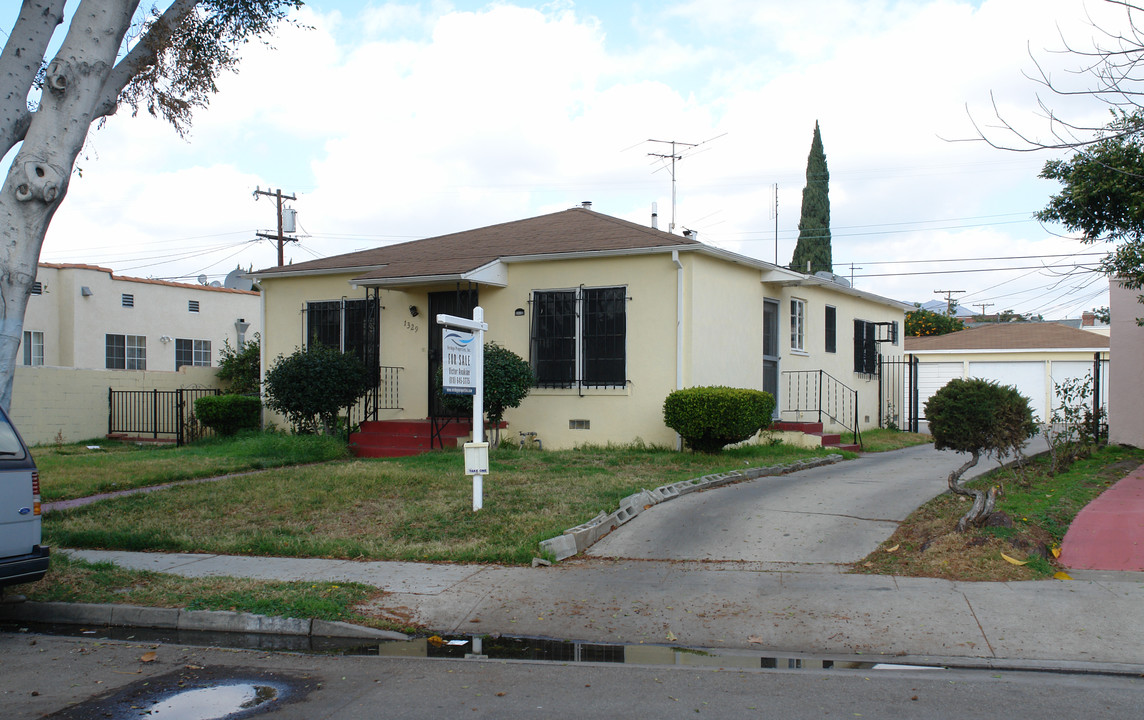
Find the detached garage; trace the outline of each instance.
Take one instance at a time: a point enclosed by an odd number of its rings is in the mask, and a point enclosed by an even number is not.
[[[1101,405],[1107,410],[1107,375],[1109,352],[1107,328],[1086,331],[1051,322],[986,324],[946,335],[905,338],[905,351],[917,357],[919,410],[924,414],[924,403],[952,378],[982,378],[1015,387],[1029,399],[1034,413],[1040,420],[1047,420],[1055,403],[1055,386],[1068,379],[1093,375],[1095,369],[1099,375]]]

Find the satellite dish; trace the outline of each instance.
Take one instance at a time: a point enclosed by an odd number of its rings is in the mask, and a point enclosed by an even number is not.
[[[217,281],[211,281],[209,284],[210,287],[222,287],[222,283],[216,280]]]
[[[197,282],[201,285],[208,285],[208,277],[204,274],[200,274],[197,278]]]
[[[253,280],[239,267],[228,273],[223,283],[224,288],[248,291],[253,290]]]

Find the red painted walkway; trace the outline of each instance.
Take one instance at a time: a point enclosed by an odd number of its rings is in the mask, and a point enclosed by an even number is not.
[[[1144,464],[1104,492],[1079,513],[1070,526],[1062,542],[1060,561],[1065,567],[1076,569],[1122,571],[1144,571]]]

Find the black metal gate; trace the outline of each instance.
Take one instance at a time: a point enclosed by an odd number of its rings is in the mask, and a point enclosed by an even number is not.
[[[879,408],[878,427],[898,429],[913,432],[919,432],[918,360],[913,354],[902,357],[878,355]]]
[[[124,435],[136,439],[174,440],[179,446],[213,433],[194,418],[194,402],[201,397],[221,394],[221,390],[214,388],[184,388],[167,391],[154,390],[144,391],[117,391],[109,387],[109,412],[108,435]]]
[[[479,303],[478,286],[470,284],[463,289],[459,283],[454,291],[428,293],[429,328],[428,349],[428,404],[432,430],[431,446],[441,447],[440,430],[451,422],[460,419],[459,414],[445,406],[438,390],[439,374],[442,364],[442,326],[436,322],[437,314],[445,314],[461,317],[471,317],[474,309]]]

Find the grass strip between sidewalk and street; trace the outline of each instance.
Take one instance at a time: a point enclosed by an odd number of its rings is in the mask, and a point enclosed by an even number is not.
[[[1022,470],[1010,465],[967,483],[967,487],[982,489],[999,484],[1003,490],[996,504],[994,524],[959,532],[955,529],[959,518],[968,510],[971,499],[947,492],[926,503],[908,517],[881,547],[853,566],[853,572],[873,574],[939,578],[963,581],[1013,581],[1043,579],[1062,571],[1051,551],[1058,548],[1075,516],[1098,495],[1144,463],[1144,450],[1121,446],[1108,446],[1073,464],[1068,470],[1051,476],[1048,457],[1043,455],[1030,459]],[[1006,560],[1003,554],[1021,564]]]
[[[123,569],[107,562],[93,563],[55,552],[50,570],[43,580],[20,587],[20,592],[33,602],[57,602],[108,603],[193,610],[225,610],[283,617],[306,618],[346,622],[402,632],[411,632],[417,629],[396,618],[381,618],[364,614],[358,608],[379,599],[384,593],[376,588],[363,584],[300,581],[286,582],[223,577],[187,578],[156,572]]]
[[[642,489],[746,467],[785,464],[828,452],[778,444],[744,446],[711,456],[643,446],[591,447],[562,451],[493,450],[490,471],[484,482],[484,509],[472,512],[472,480],[463,474],[462,452],[455,449],[390,460],[361,460],[288,468],[209,483],[176,486],[161,492],[108,499],[82,507],[46,514],[43,525],[46,542],[63,547],[353,559],[527,564],[539,553],[538,544],[605,511],[617,509],[620,499]]]
[[[95,440],[83,443],[38,446],[31,449],[41,475],[41,496],[44,503],[182,480],[205,478],[246,471],[343,459],[350,457],[343,439],[325,436],[296,436],[266,432],[245,433],[232,438],[208,438],[182,447],[145,445],[109,440]]]

